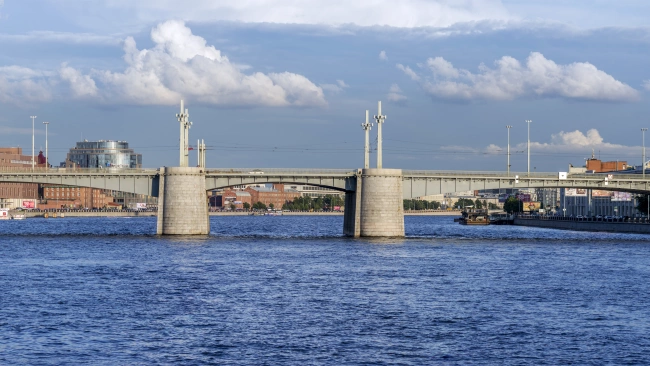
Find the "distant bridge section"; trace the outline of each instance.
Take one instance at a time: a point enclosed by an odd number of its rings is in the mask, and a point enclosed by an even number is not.
[[[0,182],[50,184],[94,188],[112,190],[130,193],[141,194],[157,197],[159,185],[159,171],[155,169],[96,169],[36,168],[32,171],[28,168],[3,168],[0,172]]]
[[[405,199],[420,197],[429,195],[488,189],[537,188],[577,188],[622,191],[647,194],[650,190],[650,177],[645,179],[640,175],[634,175],[616,174],[608,176],[607,174],[570,174],[564,179],[560,179],[558,173],[512,173],[508,176],[506,172],[446,171],[403,170],[403,195]]]

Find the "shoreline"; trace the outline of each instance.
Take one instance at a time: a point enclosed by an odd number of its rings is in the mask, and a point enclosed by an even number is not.
[[[157,211],[124,211],[110,212],[100,211],[94,212],[60,211],[62,212],[48,212],[50,218],[55,218],[51,216],[56,213],[58,218],[77,217],[157,217]],[[412,211],[405,211],[404,216],[461,216],[460,211],[428,211],[424,212]],[[343,216],[345,212],[283,212],[283,214],[277,216]],[[209,216],[249,216],[252,212],[209,212]],[[45,212],[14,211],[10,214],[24,214],[26,218],[44,218]],[[59,216],[63,213],[63,217]]]

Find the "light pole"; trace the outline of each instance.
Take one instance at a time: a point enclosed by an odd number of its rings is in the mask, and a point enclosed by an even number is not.
[[[527,120],[525,121],[528,125],[528,133],[527,150],[528,160],[527,171],[529,177],[530,175],[530,122],[531,124],[532,120]]]
[[[34,122],[36,117],[37,119],[37,116],[30,116],[30,117],[32,120],[32,172],[34,169],[34,162],[35,158],[34,145]]]
[[[45,165],[46,169],[49,168],[49,162],[48,143],[48,128],[49,122],[43,122],[46,128],[46,155],[45,153],[46,158]]]
[[[510,129],[512,128],[511,124],[506,126],[507,130],[507,137],[508,135],[507,142],[507,175],[509,178],[510,172]]]
[[[648,129],[646,128],[641,128],[642,134],[642,141],[643,145],[642,156],[642,172],[644,180],[645,178],[645,159],[646,161],[645,152],[646,154],[645,145],[645,140],[644,135],[645,137],[645,133]]]

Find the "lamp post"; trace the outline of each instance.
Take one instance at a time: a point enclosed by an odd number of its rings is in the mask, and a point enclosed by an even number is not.
[[[512,128],[511,124],[506,126],[507,130],[507,137],[508,135],[507,142],[507,175],[509,178],[510,172],[510,129]]]
[[[645,146],[645,132],[649,129],[645,128],[641,128],[642,134],[642,142],[643,146],[642,153],[642,172],[644,180],[645,178],[645,164],[646,156],[645,158],[646,153]]]
[[[530,123],[533,121],[531,120],[525,120],[525,121],[528,125],[528,131],[527,148],[528,162],[527,167],[527,172],[529,177],[530,175]]]
[[[37,119],[37,116],[30,116],[30,117],[32,120],[32,172],[34,169],[34,162],[35,158],[34,145],[34,122],[36,117]]]
[[[49,122],[43,122],[46,128],[46,155],[45,153],[46,158],[45,165],[46,169],[49,168],[49,162],[48,143],[48,128]]]

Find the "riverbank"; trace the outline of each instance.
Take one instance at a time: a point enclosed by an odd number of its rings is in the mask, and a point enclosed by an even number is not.
[[[642,223],[618,222],[586,221],[572,221],[550,220],[531,218],[514,218],[514,225],[566,230],[581,231],[604,232],[631,233],[650,234],[650,224]]]
[[[64,211],[55,213],[59,219],[63,213],[63,217],[148,217],[157,216],[157,211]],[[461,216],[460,211],[407,211],[403,214],[407,216]],[[345,212],[282,212],[286,216],[342,216]],[[223,211],[219,212],[210,212],[209,216],[248,216],[252,212],[238,212]],[[24,214],[26,218],[31,218],[44,217],[45,212],[21,211],[12,211],[13,214]],[[49,217],[52,218],[54,212],[49,212]]]

